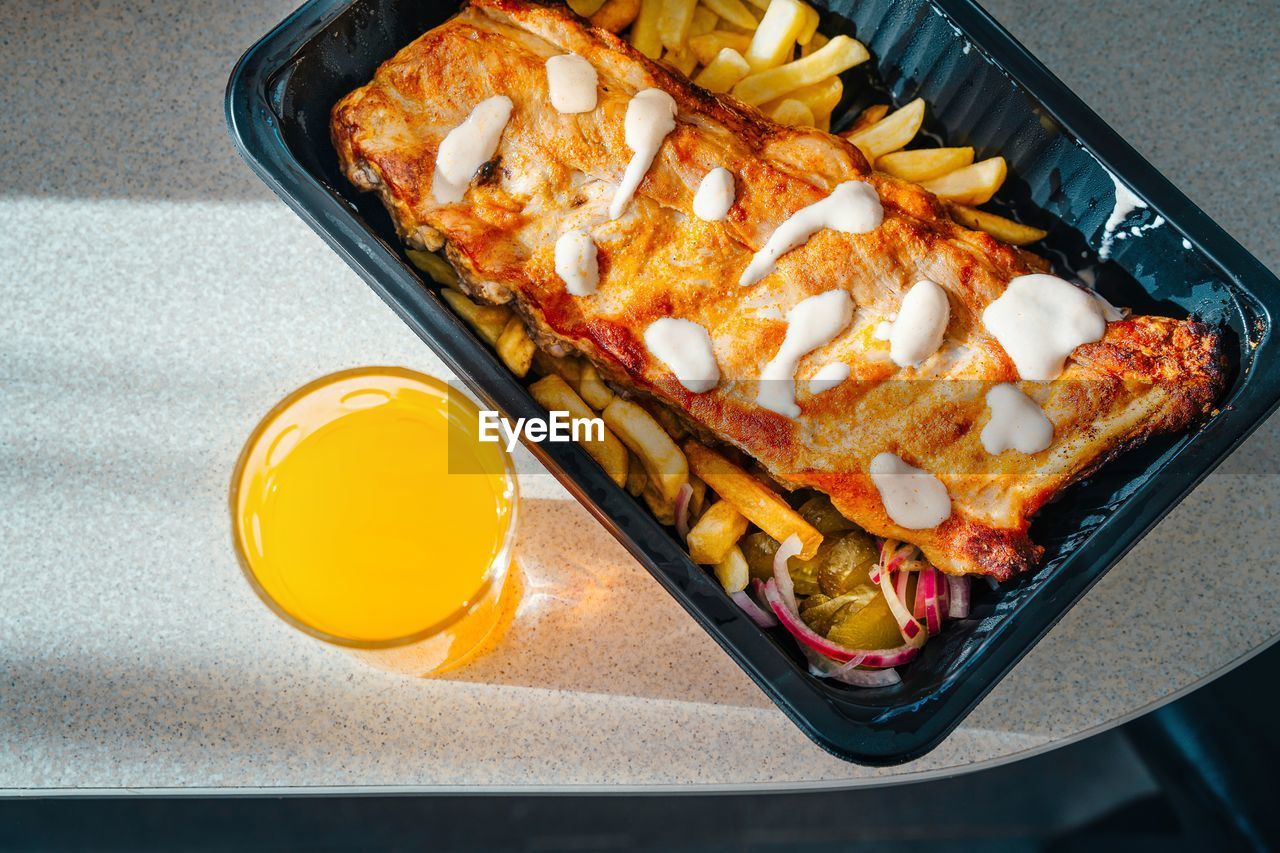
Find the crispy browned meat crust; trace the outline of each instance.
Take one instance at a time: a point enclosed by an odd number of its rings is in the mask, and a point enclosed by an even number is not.
[[[1013,277],[1044,267],[1042,260],[952,223],[936,198],[915,186],[871,171],[858,151],[838,136],[778,126],[730,98],[712,96],[640,55],[614,35],[588,27],[566,10],[514,0],[478,0],[383,64],[372,82],[345,96],[332,111],[332,133],[343,169],[356,186],[379,193],[404,239],[415,247],[445,248],[471,294],[491,302],[512,302],[544,347],[584,354],[615,382],[668,404],[697,426],[755,457],[781,482],[828,492],[842,512],[874,534],[913,541],[943,571],[1008,577],[1033,565],[1042,551],[1027,536],[1030,517],[1064,487],[1153,433],[1183,429],[1210,409],[1224,381],[1218,333],[1194,321],[1140,316],[1109,324],[1104,341],[1078,348],[1064,376],[1052,383],[1021,383],[1055,423],[1055,445],[1041,454],[985,454],[978,437],[987,417],[983,394],[993,383],[1018,379],[1007,356],[982,328],[980,314]],[[752,381],[784,337],[783,312],[801,299],[837,287],[847,288],[858,307],[853,327],[802,363],[796,377],[803,381],[829,360],[844,360],[854,368],[850,382],[813,397],[799,381],[802,416],[794,421],[755,406]],[[849,178],[871,181],[887,213],[879,230],[855,237],[824,230],[781,260],[776,273],[750,289],[737,286],[738,275],[779,222]],[[499,93],[515,102],[497,156],[480,171],[463,204],[437,206],[429,192],[437,146],[476,103]],[[631,94],[650,85],[669,91],[679,105],[679,126],[666,140],[629,213],[609,224],[605,210],[630,155],[623,138],[623,117]],[[896,309],[904,291],[922,277],[938,282],[950,294],[952,318],[943,350],[919,369],[898,369],[872,329]],[[954,503],[951,517],[934,530],[906,531],[889,520],[866,470],[871,458],[887,450],[944,480]],[[691,395],[645,349],[641,336],[650,321],[664,316],[688,317],[710,330],[725,381],[711,393]],[[543,67],[547,55],[575,51],[596,65],[601,83],[599,108],[590,114],[560,115],[548,104]],[[601,288],[590,298],[570,297],[554,271],[553,245],[560,232],[589,225],[599,248]],[[688,214],[701,176],[720,165],[736,175],[737,200],[726,223],[705,223]]]

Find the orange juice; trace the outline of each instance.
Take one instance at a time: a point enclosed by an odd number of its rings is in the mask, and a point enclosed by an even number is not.
[[[232,507],[236,544],[248,576],[261,597],[292,624],[333,643],[366,650],[403,648],[431,640],[423,654],[398,654],[393,668],[427,672],[451,664],[482,640],[497,619],[508,566],[516,506],[515,481],[502,446],[478,441],[477,408],[462,394],[427,376],[396,368],[368,368],[339,373],[317,380],[286,398],[264,420],[247,443],[233,480]]]

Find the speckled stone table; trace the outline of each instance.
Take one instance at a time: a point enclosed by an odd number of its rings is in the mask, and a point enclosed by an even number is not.
[[[260,605],[241,578],[229,545],[225,489],[240,443],[261,414],[286,391],[322,373],[361,364],[401,364],[447,377],[447,371],[357,277],[235,159],[221,121],[222,88],[234,58],[294,3],[56,2],[0,4],[0,160],[6,180],[0,195],[0,788],[7,792],[363,789],[428,790],[662,786],[685,789],[865,785],[957,772],[1015,759],[1113,726],[1208,680],[1269,644],[1280,632],[1280,614],[1267,591],[1280,584],[1274,526],[1280,501],[1280,425],[1269,423],[1100,583],[937,750],[911,765],[877,771],[842,763],[813,746],[547,474],[526,475],[519,559],[530,580],[517,623],[500,650],[439,681],[387,676],[293,632]],[[1280,262],[1276,192],[1280,20],[1273,3],[1125,3],[992,0],[988,8],[1158,166],[1274,269]]]

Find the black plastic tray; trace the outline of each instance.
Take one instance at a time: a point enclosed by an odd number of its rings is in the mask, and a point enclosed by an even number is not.
[[[903,684],[869,691],[814,679],[790,637],[756,628],[638,502],[613,485],[583,451],[571,444],[530,445],[530,449],[812,739],[838,756],[867,764],[893,764],[919,757],[940,742],[1079,597],[1265,418],[1280,402],[1280,369],[1271,315],[1280,304],[1280,282],[1146,162],[980,8],[968,0],[822,0],[824,33],[848,32],[867,44],[874,59],[848,75],[846,101],[836,113],[837,129],[868,102],[924,97],[929,106],[927,133],[1007,158],[1012,176],[1000,195],[1020,219],[1052,230],[1042,247],[1060,270],[1095,279],[1104,296],[1142,312],[1197,316],[1225,329],[1231,381],[1218,413],[1191,433],[1151,441],[1046,508],[1033,526],[1033,537],[1047,548],[1040,569],[994,591],[978,583],[971,618],[954,623],[902,672]],[[399,0],[311,0],[250,49],[231,73],[225,109],[232,136],[253,170],[331,245],[485,403],[515,418],[541,414],[532,397],[406,264],[388,217],[373,195],[357,193],[340,175],[328,131],[329,108],[344,93],[368,81],[381,61],[456,11],[455,3]],[[1093,249],[1113,206],[1112,173],[1149,204],[1125,223],[1146,230],[1115,242],[1111,260],[1100,264]]]

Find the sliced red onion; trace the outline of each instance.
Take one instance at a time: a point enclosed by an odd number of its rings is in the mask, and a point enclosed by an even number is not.
[[[801,648],[809,662],[811,673],[819,677],[829,678],[858,687],[873,687],[890,686],[900,683],[901,679],[896,670],[892,668],[871,670],[858,669],[856,664],[840,664],[826,658],[810,649],[803,647]]]
[[[692,486],[686,482],[679,487],[674,504],[675,526],[678,533],[682,540],[686,540],[689,533],[689,526],[688,519],[690,504],[693,492]]]
[[[939,569],[938,572],[936,588],[938,599],[938,608],[943,618],[947,618],[949,614],[950,590],[950,585],[947,580],[947,576]]]
[[[923,645],[928,635],[922,626],[912,618],[910,611],[904,603],[898,596],[891,583],[889,572],[883,569],[875,572],[873,579],[880,585],[883,594],[899,626],[900,631],[906,644],[917,649]]]
[[[919,620],[924,618],[924,603],[926,587],[922,582],[918,581],[911,610],[913,618]],[[923,573],[919,576],[923,580]]]
[[[783,626],[804,646],[835,661],[856,666],[879,668],[896,666],[912,660],[918,653],[918,646],[907,645],[887,650],[858,650],[845,647],[833,642],[815,631],[806,624],[795,609],[788,606],[779,590],[776,577],[764,585],[764,597]]]
[[[947,575],[947,581],[949,588],[949,604],[947,612],[949,618],[965,618],[969,615],[970,607],[970,580],[968,576],[953,576]]]
[[[773,572],[777,588],[783,600],[792,611],[798,614],[798,607],[794,593],[794,586],[787,564],[790,558],[799,554],[802,549],[802,544],[798,535],[793,534],[782,542],[773,560]]]
[[[924,614],[926,631],[931,635],[936,635],[941,631],[942,619],[942,612],[939,606],[937,592],[939,581],[939,573],[934,567],[930,566],[920,575],[919,585],[925,589],[924,596]]]
[[[771,613],[761,608],[745,590],[736,592],[730,594],[731,599],[742,609],[757,626],[764,628],[776,626],[778,623]],[[757,580],[757,584],[761,583]]]
[[[910,578],[910,573],[900,568],[893,577],[895,592],[900,601],[906,602],[908,591],[908,585]]]

